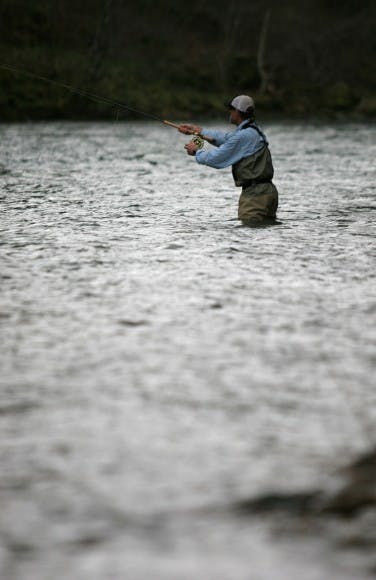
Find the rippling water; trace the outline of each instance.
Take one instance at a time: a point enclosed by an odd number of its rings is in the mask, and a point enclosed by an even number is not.
[[[237,501],[271,490],[300,490],[326,484],[334,470],[375,439],[374,370],[375,357],[374,196],[376,146],[373,127],[358,125],[263,124],[271,143],[280,197],[279,225],[255,229],[239,227],[236,220],[238,190],[234,188],[229,170],[216,171],[199,165],[183,151],[184,137],[168,127],[146,123],[42,123],[0,126],[1,288],[0,502],[0,576],[6,580],[105,580],[110,579],[153,580],[350,580],[367,578],[367,567],[360,553],[343,549],[331,535],[284,519],[240,517],[232,510]]]

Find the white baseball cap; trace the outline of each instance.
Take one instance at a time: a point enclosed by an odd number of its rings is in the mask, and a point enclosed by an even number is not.
[[[235,109],[239,111],[244,113],[248,112],[249,108],[254,108],[254,102],[252,98],[250,96],[246,95],[239,95],[234,98],[229,104],[229,108]]]

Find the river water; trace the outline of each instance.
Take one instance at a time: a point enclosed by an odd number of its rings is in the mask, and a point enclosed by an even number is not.
[[[336,470],[375,441],[375,211],[376,149],[374,127],[358,124],[263,123],[270,140],[280,198],[279,225],[254,229],[239,227],[236,216],[238,194],[228,169],[218,171],[199,165],[182,150],[187,138],[158,123],[47,123],[0,125],[1,268],[0,523],[0,577],[5,580],[147,580],[358,580],[370,577],[370,563],[363,552],[342,542],[348,523],[334,519],[324,524],[295,520],[287,515],[239,516],[237,502],[271,492],[299,491],[329,485]]]

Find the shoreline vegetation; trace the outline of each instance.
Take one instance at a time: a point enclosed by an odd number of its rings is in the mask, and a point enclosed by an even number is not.
[[[88,98],[63,89],[50,89],[46,83],[41,81],[26,81],[19,75],[5,83],[1,78],[0,99],[0,122],[63,120],[109,120],[115,118],[120,121],[142,120],[147,118],[141,114],[129,111],[124,108],[93,102]],[[275,96],[261,95],[249,88],[244,89],[241,93],[253,95],[256,105],[256,117],[293,120],[376,121],[376,97],[371,94],[358,94],[351,92],[346,84],[336,84],[311,97],[310,91],[298,88],[293,89]],[[129,93],[104,90],[91,86],[90,91],[133,108],[162,118],[189,121],[193,119],[217,119],[226,114],[225,103],[229,101],[229,94],[220,95],[190,90],[189,94],[161,85],[156,89],[146,84]],[[150,97],[145,99],[145,91]],[[5,74],[0,71],[0,78]]]
[[[364,0],[361,9],[355,0],[344,0],[339,11],[333,3],[319,0],[307,2],[303,11],[299,0],[289,0],[281,6],[276,0],[229,3],[222,0],[192,1],[190,7],[179,6],[172,0],[141,0],[124,3],[119,0],[82,0],[79,6],[71,0],[34,0],[4,0],[0,7],[0,64],[13,67],[102,96],[156,116],[186,120],[197,118],[216,118],[224,114],[224,104],[236,94],[249,93],[255,98],[257,113],[270,117],[296,119],[372,120],[376,118],[376,44],[373,32],[376,19],[375,3]],[[48,120],[52,119],[89,120],[110,119],[115,116],[122,120],[139,119],[137,114],[92,101],[59,86],[0,68],[0,121]]]

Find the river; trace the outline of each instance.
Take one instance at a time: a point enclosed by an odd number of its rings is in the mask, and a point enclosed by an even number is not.
[[[375,215],[376,147],[374,127],[364,124],[274,122],[261,123],[270,140],[280,198],[279,225],[255,229],[240,227],[236,219],[238,191],[233,185],[230,169],[218,171],[199,165],[182,150],[187,137],[158,123],[124,122],[81,123],[55,122],[0,125],[1,292],[0,497],[0,577],[5,580],[326,580],[363,580],[371,577],[369,553],[344,545],[347,523],[335,518],[319,524],[281,514],[246,517],[234,509],[238,502],[269,492],[298,491],[331,485],[333,474],[353,457],[375,443]],[[215,127],[229,128],[220,120]]]

